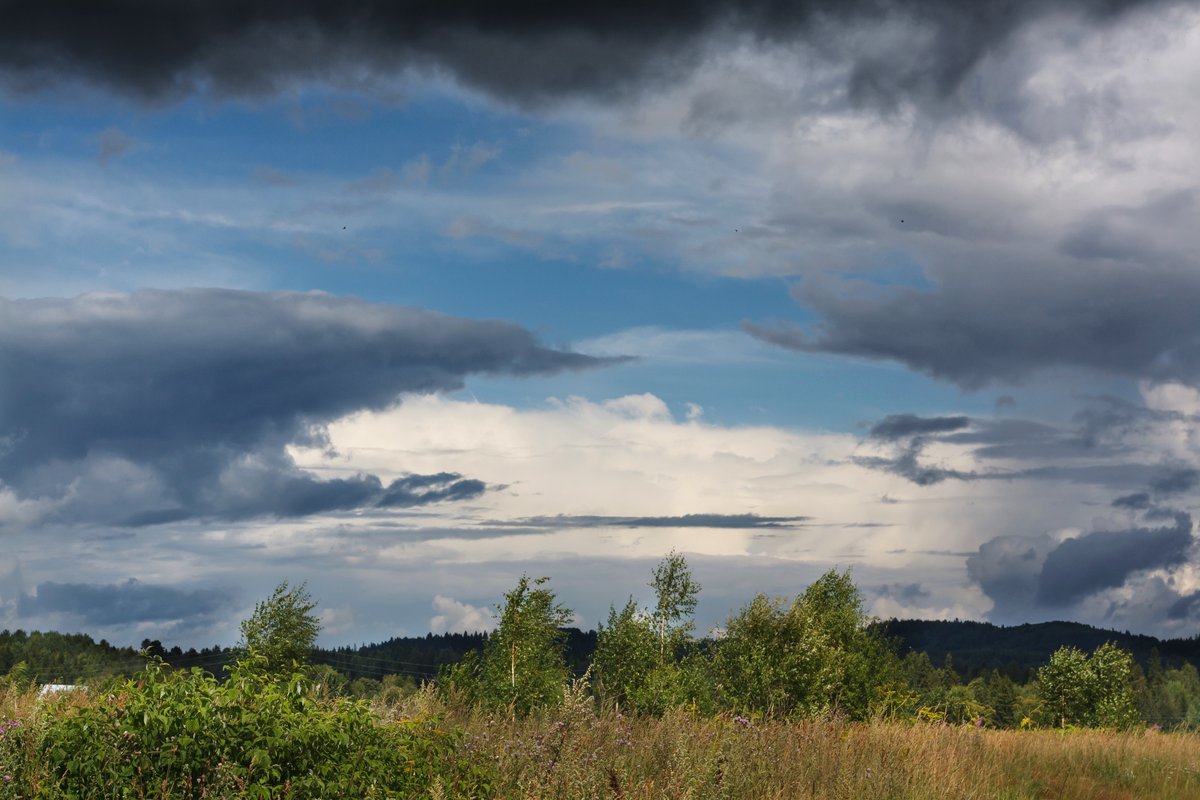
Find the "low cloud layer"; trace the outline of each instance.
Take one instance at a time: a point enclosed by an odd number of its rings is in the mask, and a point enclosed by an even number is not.
[[[1113,488],[1124,493],[1111,500],[1112,507],[1134,510],[1146,509],[1195,489],[1200,475],[1194,467],[1163,463],[1164,453],[1156,447],[1144,447],[1147,440],[1189,433],[1200,421],[1195,415],[1171,409],[1156,409],[1115,398],[1101,396],[1082,399],[1086,403],[1068,422],[1057,425],[1033,420],[972,417],[923,417],[911,414],[892,414],[870,427],[853,461],[861,466],[898,475],[918,486],[930,486],[948,481],[1064,480]]]
[[[63,583],[49,581],[38,584],[33,592],[20,597],[16,606],[22,616],[40,618],[64,617],[72,623],[93,627],[128,626],[143,623],[179,622],[193,625],[228,611],[231,603],[228,593],[216,590],[184,590],[167,586],[146,584],[131,579],[117,584]]]
[[[871,427],[869,433],[870,437],[879,439],[892,440],[925,434],[945,433],[964,429],[969,426],[970,420],[964,416],[956,416],[925,418],[910,414],[895,414],[886,417]]]
[[[812,518],[805,516],[771,517],[754,514],[730,514],[697,513],[675,516],[628,517],[592,515],[563,515],[517,519],[502,524],[506,526],[537,528],[593,528],[604,527],[627,528],[695,528],[743,530],[750,529],[796,528]]]
[[[322,446],[324,423],[362,409],[381,410],[398,403],[402,394],[456,390],[468,374],[542,375],[597,366],[606,361],[540,346],[528,331],[506,322],[467,320],[424,311],[315,294],[185,290],[38,300],[0,300],[0,481],[15,500],[11,505],[61,521],[142,525],[202,516],[235,519],[262,515],[295,516],[367,506],[402,507],[477,497],[486,488],[480,481],[454,473],[401,474],[388,483],[371,473],[324,479],[298,469],[285,448],[294,444]]]

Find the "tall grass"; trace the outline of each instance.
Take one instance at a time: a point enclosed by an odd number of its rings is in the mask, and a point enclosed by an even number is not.
[[[1056,798],[1086,800],[1126,798],[1161,798],[1165,800],[1200,797],[1199,744],[1192,736],[1161,735],[1154,737],[1104,733],[1017,732],[838,721],[743,723],[726,719],[696,719],[681,713],[660,718],[631,720],[615,717],[578,721],[546,717],[516,722],[478,718],[468,721],[468,746],[495,766],[494,779],[506,796],[529,798],[609,797],[620,798],[912,798]]]
[[[487,797],[521,799],[612,798],[622,800],[673,798],[853,799],[924,800],[965,797],[992,800],[1124,800],[1129,799],[1200,800],[1200,737],[1186,733],[1075,731],[1015,731],[891,721],[859,723],[834,718],[802,721],[754,720],[731,716],[703,717],[679,709],[657,718],[595,712],[589,700],[576,693],[560,709],[521,717],[487,712],[426,689],[396,704],[377,704],[373,711],[379,726],[454,731],[455,752],[434,748],[422,753],[429,769],[413,766],[431,778],[419,788],[387,797],[456,797],[454,786],[437,777],[448,773],[435,762],[452,758],[487,776]],[[34,692],[0,689],[0,719],[15,719],[32,732],[74,708],[105,702],[100,692],[39,700]],[[32,766],[37,752],[6,753],[0,741],[0,782],[6,758]],[[0,786],[0,798],[31,798],[36,787]],[[162,797],[175,797],[171,787],[163,787]]]
[[[585,704],[568,705],[560,710],[522,718],[484,713],[464,706],[447,708],[448,721],[462,727],[469,756],[489,766],[497,796],[535,800],[554,798],[691,798],[695,800],[756,798],[932,800],[936,798],[1107,800],[1142,798],[1181,800],[1200,797],[1200,737],[1186,733],[1124,733],[1097,731],[1003,731],[983,728],[883,721],[860,723],[834,719],[804,721],[750,720],[739,717],[700,717],[681,710],[659,717],[631,718],[616,713],[595,715]]]

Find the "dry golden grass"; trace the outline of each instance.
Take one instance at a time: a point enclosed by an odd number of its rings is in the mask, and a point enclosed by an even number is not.
[[[938,798],[1103,800],[1200,798],[1200,738],[1190,734],[1117,733],[1094,731],[1007,731],[884,722],[866,724],[841,721],[748,722],[727,718],[697,718],[682,712],[659,718],[628,719],[617,715],[595,716],[579,709],[520,720],[462,710],[451,715],[467,730],[466,745],[472,756],[493,765],[499,796],[537,800],[544,798],[617,798],[621,800],[672,798],[783,798],[932,800]]]

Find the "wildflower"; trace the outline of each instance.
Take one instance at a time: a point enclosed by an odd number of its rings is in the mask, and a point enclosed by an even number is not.
[[[750,727],[751,722],[748,718],[738,715],[733,718],[734,723],[740,726],[745,727]]]

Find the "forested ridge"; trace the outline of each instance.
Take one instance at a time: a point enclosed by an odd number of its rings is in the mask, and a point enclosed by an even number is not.
[[[1168,639],[1098,628],[1080,623],[1059,621],[1006,626],[974,621],[892,620],[876,623],[886,636],[894,638],[900,656],[913,651],[926,653],[933,664],[945,665],[947,656],[961,678],[968,681],[995,669],[1015,680],[1022,680],[1045,663],[1058,647],[1071,646],[1090,651],[1109,641],[1130,652],[1143,670],[1148,667],[1156,651],[1163,667],[1200,666],[1200,637]],[[169,665],[185,668],[197,666],[216,672],[234,660],[233,648],[218,646],[184,649],[145,639],[139,648],[116,646],[83,633],[0,630],[0,676],[23,662],[30,677],[42,682],[74,682],[104,675],[130,675],[145,665],[142,651],[161,656]],[[481,649],[489,636],[484,632],[458,632],[395,637],[376,643],[314,649],[311,662],[330,665],[350,678],[380,678],[386,675],[407,675],[417,680],[435,677],[441,668],[458,662],[466,653]],[[568,663],[575,674],[581,674],[590,661],[596,642],[596,631],[565,627]]]

